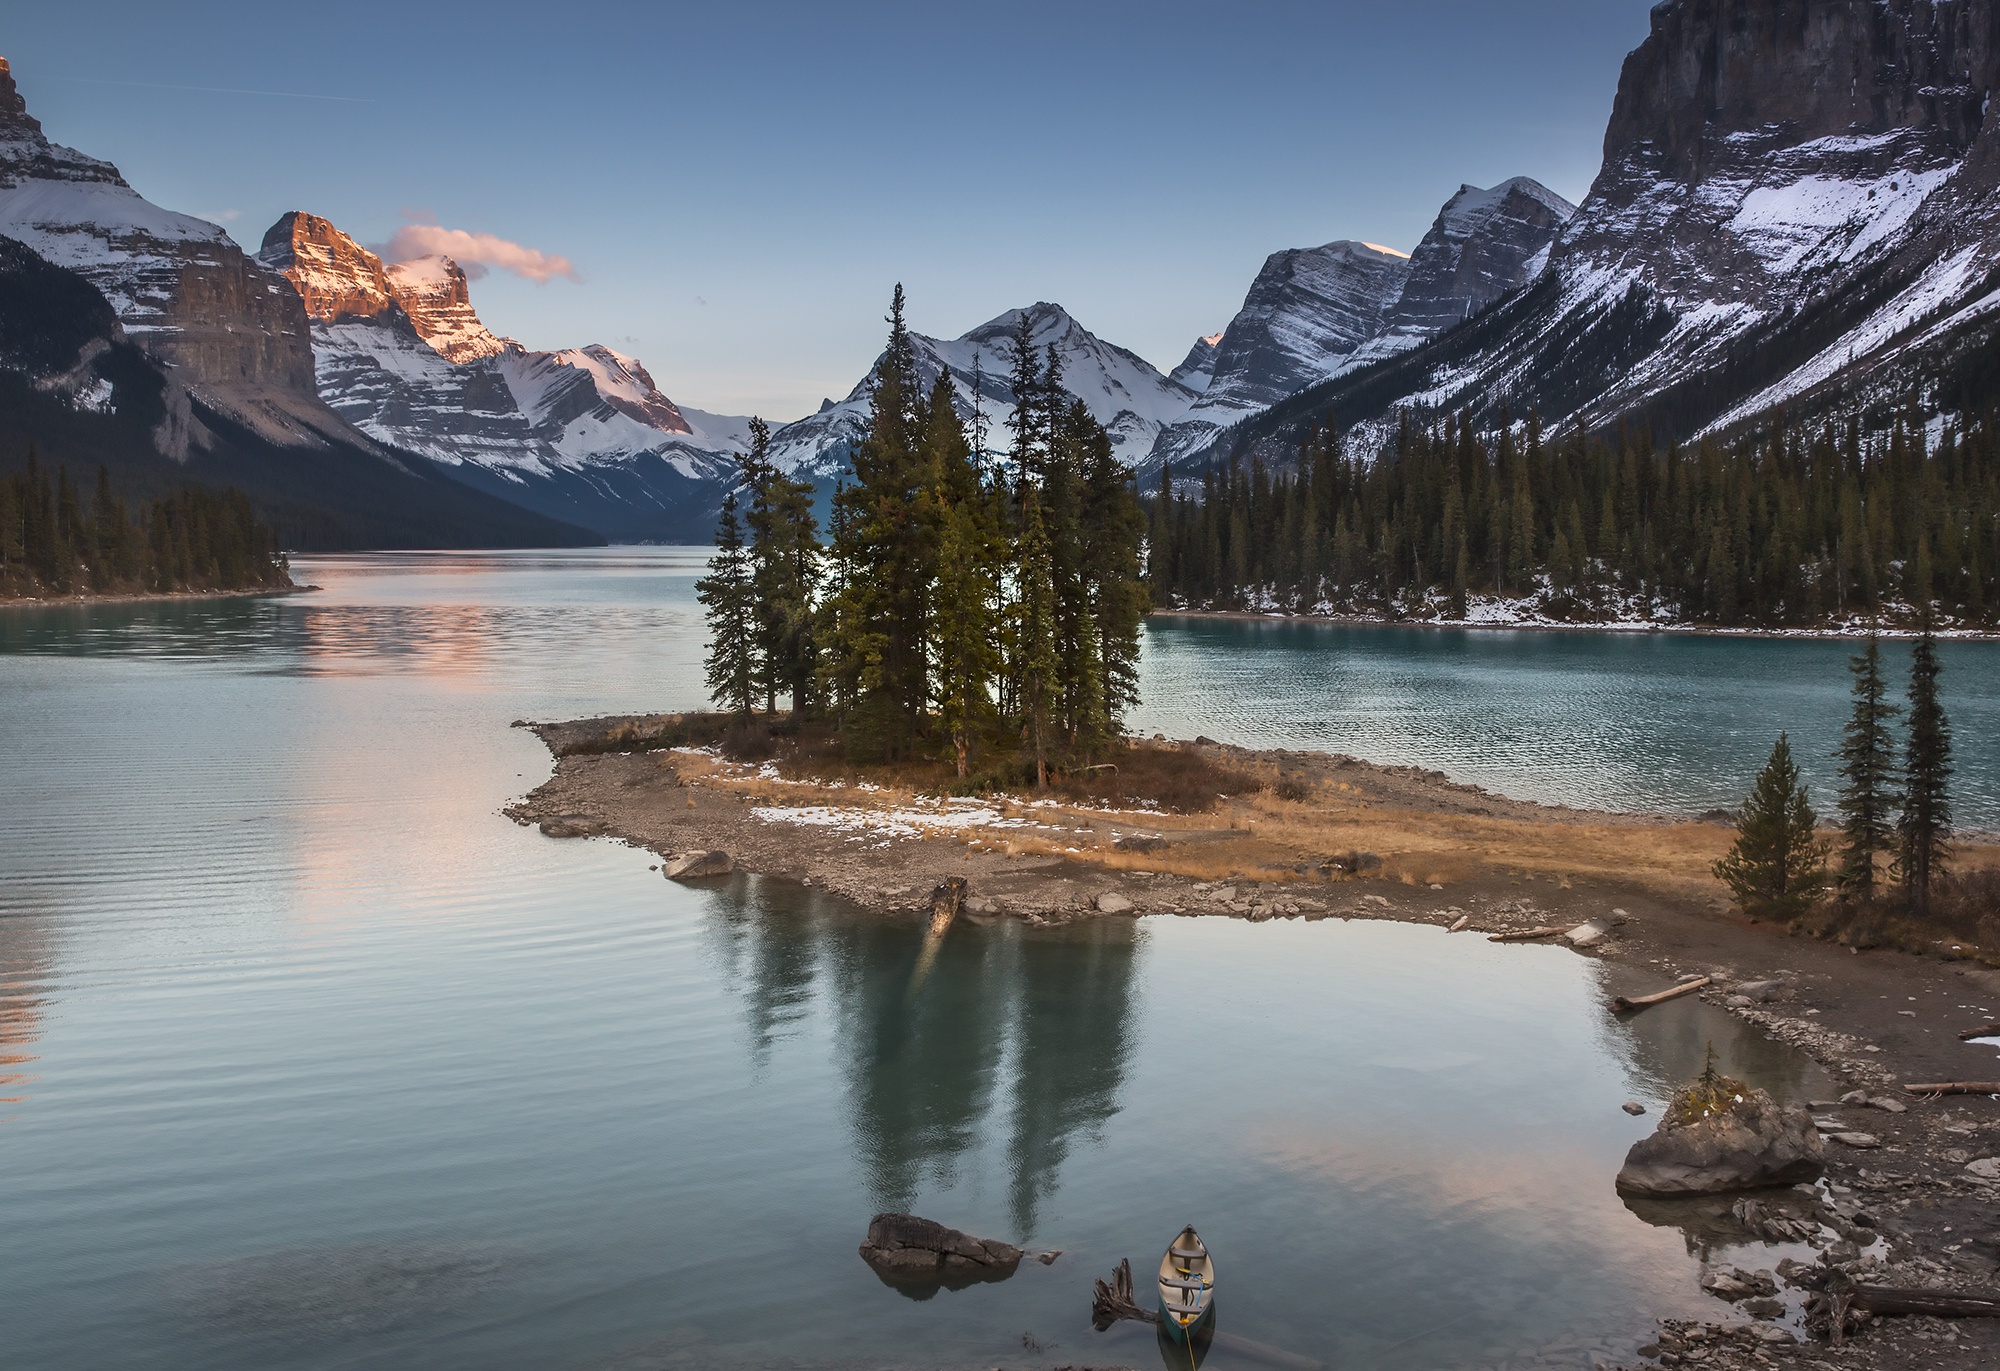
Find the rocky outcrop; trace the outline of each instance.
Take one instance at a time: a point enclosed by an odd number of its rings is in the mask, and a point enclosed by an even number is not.
[[[298,297],[279,277],[243,253],[219,226],[151,204],[132,189],[114,165],[50,142],[26,107],[6,60],[0,58],[0,230],[55,265],[78,272],[105,296],[131,339],[173,369],[174,378],[205,402],[278,442],[320,445],[329,439],[362,441],[317,401],[310,337]]]
[[[997,1241],[977,1238],[926,1219],[898,1212],[875,1215],[858,1252],[884,1281],[901,1286],[960,1288],[978,1282],[1003,1280],[1015,1273],[1023,1255],[1020,1248]]]
[[[1671,1109],[1655,1133],[1633,1145],[1615,1183],[1622,1195],[1646,1198],[1672,1198],[1796,1184],[1816,1179],[1824,1169],[1824,1146],[1808,1112],[1800,1107],[1780,1107],[1762,1090],[1745,1088],[1735,1106],[1692,1122],[1679,1122]]]

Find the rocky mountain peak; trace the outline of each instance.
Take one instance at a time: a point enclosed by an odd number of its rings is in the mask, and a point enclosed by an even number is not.
[[[1375,245],[1346,240],[1271,254],[1251,286],[1242,307],[1220,338],[1201,407],[1246,411],[1264,408],[1329,374],[1333,367],[1382,330],[1389,307],[1400,297],[1412,268],[1408,256]]]
[[[1418,341],[1454,326],[1523,284],[1545,263],[1550,246],[1576,212],[1576,207],[1530,178],[1518,177],[1486,190],[1465,184],[1444,207],[1411,258],[1409,278],[1392,312],[1391,329]]]
[[[123,188],[127,185],[114,165],[49,142],[38,120],[29,114],[25,98],[20,94],[7,59],[0,57],[0,187],[13,187],[27,180],[98,182]]]
[[[426,342],[452,362],[460,364],[501,353],[509,344],[492,333],[477,316],[470,301],[467,275],[455,261],[440,254],[389,265],[385,270],[388,289]]]
[[[310,319],[331,323],[342,318],[374,318],[392,308],[394,304],[381,260],[326,219],[297,210],[283,215],[265,234],[257,257],[287,278],[298,291]]]

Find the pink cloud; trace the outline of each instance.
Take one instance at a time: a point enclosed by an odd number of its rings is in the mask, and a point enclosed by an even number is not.
[[[393,235],[383,255],[393,263],[431,255],[448,255],[466,270],[468,277],[476,279],[488,268],[511,272],[542,285],[557,275],[578,282],[579,274],[567,258],[516,243],[491,234],[446,228],[432,223],[405,224]]]

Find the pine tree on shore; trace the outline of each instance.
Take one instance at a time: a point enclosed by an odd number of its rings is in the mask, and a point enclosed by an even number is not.
[[[1826,847],[1815,835],[1816,819],[1790,751],[1788,737],[1782,733],[1739,813],[1737,839],[1729,854],[1714,864],[1713,870],[1745,912],[1778,917],[1796,916],[1810,906],[1826,883]]]
[[[1948,786],[1952,772],[1950,726],[1938,694],[1940,668],[1935,641],[1927,626],[1913,648],[1908,703],[1908,724],[1903,766],[1903,801],[1898,827],[1899,848],[1897,870],[1910,904],[1918,913],[1927,913],[1933,882],[1941,875],[1950,856],[1951,813]]]
[[[740,460],[744,486],[750,493],[748,553],[756,620],[756,683],[764,693],[766,713],[775,712],[777,695],[786,694],[799,715],[813,711],[817,648],[814,634],[815,602],[822,566],[811,483],[785,477],[770,461],[770,427],[758,416],[749,421],[750,447]]]
[[[1851,658],[1853,707],[1838,755],[1844,785],[1837,805],[1842,817],[1837,882],[1842,894],[1865,900],[1873,895],[1877,878],[1876,856],[1894,851],[1895,746],[1889,725],[1902,711],[1888,701],[1881,665],[1879,638],[1871,632],[1864,653]]]
[[[705,662],[707,686],[714,702],[731,713],[747,718],[754,709],[757,682],[756,659],[757,626],[751,568],[743,537],[737,493],[732,489],[724,499],[717,528],[717,549],[709,575],[697,582],[696,596],[704,606],[711,640]]]
[[[1048,753],[1057,724],[1056,715],[1060,692],[1056,591],[1049,539],[1037,491],[1030,485],[1025,496],[1017,608],[1018,694],[1025,738],[1032,745],[1038,789],[1046,789],[1048,779]]]

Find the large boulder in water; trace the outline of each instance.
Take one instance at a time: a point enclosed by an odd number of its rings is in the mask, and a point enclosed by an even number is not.
[[[1724,1080],[1727,1089],[1704,1107],[1699,1097],[1700,1083],[1686,1092],[1669,1109],[1655,1133],[1633,1145],[1616,1180],[1617,1189],[1622,1195],[1659,1198],[1710,1194],[1795,1184],[1816,1179],[1824,1170],[1824,1144],[1806,1109],[1779,1106],[1766,1092]]]
[[[998,1241],[982,1239],[914,1215],[887,1213],[875,1216],[858,1251],[883,1280],[899,1288],[932,1292],[941,1287],[957,1289],[977,1282],[1003,1280],[1015,1273],[1023,1254],[1019,1248]]]

